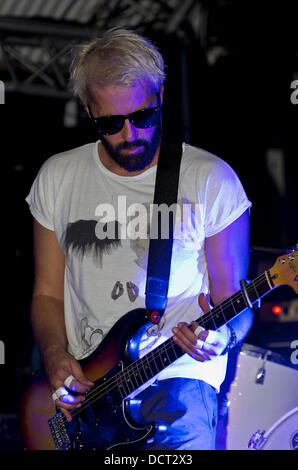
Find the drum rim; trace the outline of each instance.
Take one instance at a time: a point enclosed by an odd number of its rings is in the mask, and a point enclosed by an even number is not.
[[[243,354],[259,358],[263,360],[266,358],[267,361],[270,361],[287,367],[295,369],[288,361],[285,357],[269,349],[267,349],[247,343],[243,343],[240,349],[240,354]]]
[[[268,441],[268,440],[274,431],[280,426],[289,418],[298,413],[298,407],[295,407],[290,410],[284,414],[276,421],[272,424],[268,430],[264,432],[262,445],[260,447],[261,451],[262,450]],[[296,434],[298,431],[298,426],[295,432]],[[292,440],[293,434],[292,432],[290,440],[291,438]]]

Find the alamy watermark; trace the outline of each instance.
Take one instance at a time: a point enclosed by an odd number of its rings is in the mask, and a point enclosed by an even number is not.
[[[0,104],[5,104],[5,87],[4,82],[0,80]]]
[[[171,226],[173,232],[173,238],[180,240],[188,236],[194,230],[198,230],[202,223],[202,204],[188,203],[190,204],[180,204],[176,203],[169,206],[166,204],[135,203],[128,205],[126,196],[118,196],[116,204],[103,203],[98,205],[95,210],[95,216],[100,218],[95,228],[96,237],[101,240],[108,239],[129,239],[133,240],[140,239],[155,239],[159,238],[168,240]]]
[[[4,342],[0,340],[0,365],[3,364],[1,365],[5,364],[5,347]]]
[[[298,340],[293,340],[290,345],[291,349],[295,349],[294,350],[291,354],[290,359],[292,364],[297,365],[298,363]]]
[[[291,83],[291,84],[290,88],[294,90],[291,94],[290,97],[291,103],[295,105],[298,104],[298,80],[293,80]]]

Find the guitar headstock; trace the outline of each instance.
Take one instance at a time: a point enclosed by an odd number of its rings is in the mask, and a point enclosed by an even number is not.
[[[298,250],[295,250],[278,257],[273,267],[269,271],[271,280],[275,287],[282,285],[288,285],[292,287],[297,294],[298,292]]]

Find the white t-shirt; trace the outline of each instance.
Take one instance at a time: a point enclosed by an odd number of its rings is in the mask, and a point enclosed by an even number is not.
[[[65,318],[69,352],[77,359],[87,357],[99,344],[119,318],[132,309],[145,307],[145,287],[149,240],[148,231],[150,207],[153,201],[156,167],[152,167],[137,176],[119,176],[111,172],[102,164],[98,154],[98,141],[55,155],[47,160],[41,168],[26,199],[32,214],[40,224],[55,232],[59,244],[66,256],[65,281]],[[160,324],[152,326],[144,336],[140,346],[142,355],[173,335],[172,328],[180,321],[189,322],[198,318],[202,313],[198,305],[198,293],[208,293],[208,277],[204,249],[204,240],[222,230],[234,221],[251,205],[235,172],[221,159],[203,150],[184,144],[178,192],[179,216],[175,229],[167,307]],[[199,363],[186,354],[159,373],[158,378],[182,377],[203,379],[218,390],[225,376],[226,356],[220,356],[215,360]],[[102,235],[107,229],[111,239],[104,239]]]

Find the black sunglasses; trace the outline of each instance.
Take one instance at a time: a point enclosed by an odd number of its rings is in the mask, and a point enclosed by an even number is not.
[[[89,107],[88,108],[89,113],[92,120],[96,128],[100,135],[112,135],[118,133],[123,128],[126,118],[137,128],[148,128],[152,127],[157,124],[159,117],[160,103],[157,107],[148,108],[125,115],[111,115],[100,117],[94,118]]]

